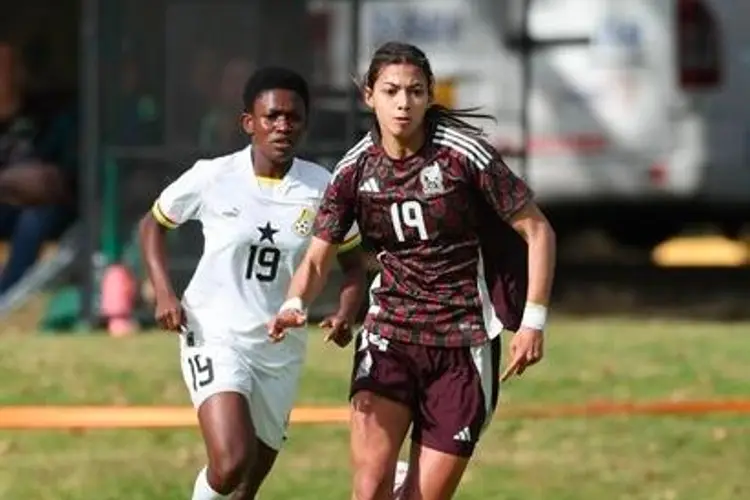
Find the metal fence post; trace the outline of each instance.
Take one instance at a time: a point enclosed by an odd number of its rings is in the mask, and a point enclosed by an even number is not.
[[[82,118],[80,148],[81,192],[79,196],[80,217],[82,221],[82,259],[84,271],[82,286],[82,311],[81,319],[84,326],[90,328],[95,326],[97,317],[96,304],[96,281],[94,265],[94,258],[98,250],[98,234],[99,220],[96,208],[97,194],[100,139],[99,72],[99,0],[82,0],[81,45],[81,87],[80,114]]]
[[[350,75],[354,77],[359,81],[359,68],[360,36],[361,28],[360,24],[361,8],[361,0],[351,0],[351,14],[349,36],[351,37],[349,46],[348,63]],[[346,120],[347,141],[349,141],[353,144],[357,139],[357,135],[359,115],[359,105],[360,93],[358,88],[352,83],[349,88],[348,97],[348,110]]]
[[[530,122],[530,105],[532,80],[533,76],[532,59],[532,42],[530,32],[530,22],[531,0],[524,0],[522,5],[521,22],[521,65],[522,69],[521,74],[521,104],[520,115],[521,141],[520,174],[527,182],[529,173]]]

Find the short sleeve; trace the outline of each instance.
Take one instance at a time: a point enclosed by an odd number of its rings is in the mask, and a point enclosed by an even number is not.
[[[169,228],[174,228],[189,220],[199,219],[202,205],[203,193],[210,179],[210,163],[206,161],[198,161],[193,167],[183,173],[162,191],[152,208],[152,214],[159,223]]]
[[[533,192],[525,181],[513,173],[495,149],[488,145],[483,144],[483,157],[476,156],[467,158],[469,175],[485,200],[496,213],[505,220],[508,221],[533,199]]]
[[[356,222],[354,222],[346,234],[344,239],[342,243],[338,247],[338,253],[344,253],[353,249],[360,245],[362,241],[361,235],[358,227]]]
[[[356,162],[354,162],[337,168],[325,191],[314,222],[313,235],[328,242],[344,247],[350,239],[346,236],[353,236],[352,230],[359,234],[354,222],[355,216],[355,191],[354,187],[355,181]]]

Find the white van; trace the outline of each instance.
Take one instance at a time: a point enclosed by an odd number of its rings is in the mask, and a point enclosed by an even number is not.
[[[417,44],[427,52],[439,80],[442,98],[459,107],[480,105],[499,120],[490,133],[501,147],[520,147],[525,114],[528,121],[528,160],[525,174],[562,235],[587,227],[603,228],[620,242],[649,247],[695,222],[710,221],[730,232],[736,230],[750,212],[750,32],[745,25],[750,17],[750,2],[735,0],[531,0],[527,11],[531,50],[522,51],[524,0],[365,0],[361,1],[359,71],[364,72],[373,50],[385,40],[397,39]],[[346,59],[347,22],[332,22],[333,38],[330,68],[343,86],[349,83]],[[316,2],[329,5],[342,19],[347,17],[345,2]],[[509,160],[513,167],[521,169],[521,161]]]

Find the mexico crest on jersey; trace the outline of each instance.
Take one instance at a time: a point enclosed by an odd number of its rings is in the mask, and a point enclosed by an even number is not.
[[[301,237],[306,237],[310,235],[312,228],[315,216],[315,211],[311,208],[307,207],[302,209],[301,213],[294,223],[293,228],[294,233]]]
[[[420,173],[420,181],[424,195],[433,195],[445,193],[443,178],[440,164],[434,163],[423,168]]]

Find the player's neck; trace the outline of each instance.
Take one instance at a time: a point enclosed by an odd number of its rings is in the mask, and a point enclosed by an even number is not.
[[[282,179],[290,169],[293,163],[293,159],[291,159],[287,162],[283,164],[275,164],[253,149],[253,169],[256,176],[273,179]]]
[[[390,158],[398,160],[410,157],[417,153],[424,145],[426,138],[426,132],[421,126],[411,137],[404,139],[398,138],[384,133],[381,139],[381,144],[383,149]]]

